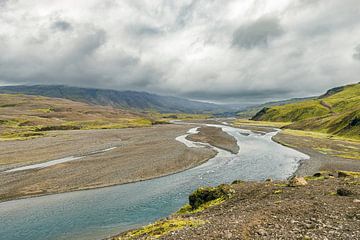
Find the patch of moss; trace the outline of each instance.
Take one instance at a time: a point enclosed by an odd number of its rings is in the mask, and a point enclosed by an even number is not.
[[[234,193],[235,192],[231,187],[231,186],[226,184],[222,184],[217,187],[203,187],[196,190],[189,196],[189,203],[194,211],[196,209],[199,207],[204,204],[214,200],[223,198],[226,199],[230,198]]]
[[[275,183],[274,186],[279,187],[286,187],[289,185],[285,183]]]
[[[274,194],[279,194],[283,193],[283,190],[279,189],[278,190],[274,190],[273,193]]]
[[[338,171],[338,175],[340,173],[344,173],[342,174],[347,175],[354,178],[360,178],[360,172],[345,171]]]
[[[114,240],[126,240],[137,239],[141,237],[143,239],[156,239],[166,235],[171,232],[180,230],[186,227],[196,227],[204,224],[206,222],[202,220],[191,219],[179,218],[175,218],[173,219],[165,220],[161,220],[149,225],[143,227],[139,229],[127,232],[125,235],[114,238]]]
[[[177,214],[192,214],[203,211],[204,210],[210,207],[212,207],[220,204],[226,201],[226,199],[224,198],[217,198],[217,199],[210,201],[206,203],[202,204],[195,209],[192,208],[190,204],[187,204],[180,208],[176,213]]]
[[[183,207],[176,212],[176,214],[190,214],[202,211],[210,207],[218,205],[224,202],[228,199],[232,197],[235,192],[235,190],[231,188],[231,186],[226,184],[222,184],[217,187],[203,187],[196,190],[189,196],[189,204],[184,205]]]

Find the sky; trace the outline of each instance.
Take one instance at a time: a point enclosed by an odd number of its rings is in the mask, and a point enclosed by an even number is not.
[[[0,85],[35,84],[53,84],[122,90],[137,90],[206,101],[226,103],[257,103],[272,100],[318,95],[330,88],[360,81],[360,0],[156,0],[66,0],[56,1],[0,0]]]

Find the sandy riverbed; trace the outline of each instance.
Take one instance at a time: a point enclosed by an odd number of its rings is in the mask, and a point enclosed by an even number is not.
[[[213,157],[217,153],[209,148],[189,148],[174,139],[183,134],[196,125],[160,125],[148,128],[75,131],[65,131],[53,132],[50,137],[41,138],[24,141],[0,142],[0,161],[2,170],[25,165],[42,162],[69,156],[85,155],[94,151],[116,146],[114,150],[96,154],[90,155],[78,160],[55,165],[41,169],[23,171],[8,173],[0,172],[0,201],[32,196],[95,188],[143,180],[161,176],[184,170],[196,166]]]

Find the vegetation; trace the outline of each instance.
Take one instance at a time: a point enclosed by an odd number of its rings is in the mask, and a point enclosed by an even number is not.
[[[322,133],[334,135],[354,139],[360,139],[360,83],[350,85],[329,90],[327,93],[316,99],[309,100],[278,106],[263,109],[254,116],[252,120],[260,121],[281,122],[293,122],[284,127],[289,129],[315,131]]]
[[[189,196],[189,204],[184,205],[180,210],[178,210],[177,214],[189,214],[199,212],[204,210],[210,207],[220,204],[228,199],[232,197],[235,192],[231,186],[226,184],[223,184],[216,187],[203,187],[196,190],[191,194]]]
[[[232,123],[235,125],[243,125],[260,126],[266,126],[270,127],[281,128],[290,124],[292,123],[290,122],[281,122],[263,121],[258,121],[242,119],[237,119]]]
[[[0,94],[0,140],[22,140],[41,136],[45,135],[46,131],[58,130],[99,129],[128,128],[126,127],[144,127],[159,123],[154,120],[144,115],[115,108],[91,105],[63,99],[59,99],[35,96],[31,96],[15,94]]]
[[[161,220],[149,225],[148,225],[136,230],[130,231],[125,234],[118,237],[112,238],[115,240],[126,240],[137,239],[143,237],[142,239],[156,239],[161,237],[171,232],[175,231],[180,230],[186,227],[196,227],[201,225],[206,222],[202,220],[193,219],[177,218],[173,218],[168,220]]]
[[[9,93],[14,94],[18,93],[22,94],[42,96],[54,98],[60,98],[92,104],[115,107],[118,108],[132,109],[144,111],[154,111],[164,113],[174,112],[179,113],[205,113],[230,111],[226,106],[209,103],[189,100],[182,98],[167,96],[162,96],[145,92],[127,91],[121,91],[102,89],[98,89],[74,87],[59,85],[42,85],[24,86],[18,85],[16,86],[4,86],[0,87],[0,93]]]

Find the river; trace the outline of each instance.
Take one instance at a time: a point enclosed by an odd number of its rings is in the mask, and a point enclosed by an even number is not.
[[[88,240],[104,238],[125,230],[143,225],[168,215],[175,211],[187,202],[188,195],[198,187],[206,185],[217,185],[238,179],[245,180],[284,179],[292,175],[297,168],[300,160],[307,159],[307,155],[273,142],[271,138],[275,133],[269,133],[265,135],[257,134],[250,131],[221,125],[216,125],[237,139],[240,149],[239,154],[232,154],[223,150],[217,149],[218,153],[216,157],[199,166],[180,173],[146,181],[109,187],[83,191],[72,192],[11,201],[0,203],[0,240],[39,240],[84,239]],[[197,143],[187,142],[184,135],[176,139],[191,147],[201,147]],[[195,132],[196,128],[190,131]]]

